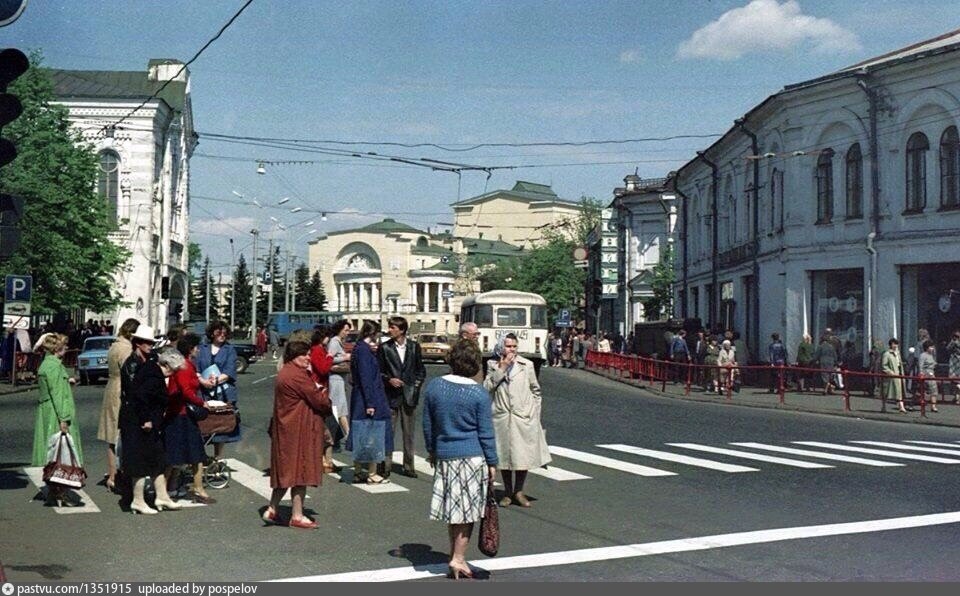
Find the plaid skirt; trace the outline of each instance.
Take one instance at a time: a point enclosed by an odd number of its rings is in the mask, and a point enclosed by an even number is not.
[[[430,519],[444,522],[448,524],[464,524],[479,521],[483,515],[487,489],[488,468],[482,456],[438,461],[435,470],[430,511]]]

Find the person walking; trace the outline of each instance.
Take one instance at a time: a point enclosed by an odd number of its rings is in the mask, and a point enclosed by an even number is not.
[[[417,342],[407,337],[408,323],[402,315],[388,318],[388,332],[390,339],[381,345],[378,351],[379,366],[391,414],[392,434],[396,436],[398,419],[402,435],[403,453],[402,473],[406,477],[417,478],[414,463],[414,454],[415,412],[420,396],[420,389],[426,377],[426,370],[423,362],[421,347]],[[393,444],[389,442],[386,446],[386,463],[382,476],[389,478],[392,462]]]
[[[263,358],[265,355],[267,350],[268,342],[267,334],[264,326],[258,326],[258,331],[256,337],[256,353],[259,358]]]
[[[450,554],[448,565],[450,576],[454,579],[473,577],[465,558],[475,522],[482,518],[488,491],[492,490],[499,460],[489,396],[473,379],[480,367],[481,353],[475,341],[459,341],[452,347],[449,358],[450,374],[433,379],[425,386],[422,425],[429,464],[435,468],[429,518],[447,523]]]
[[[107,443],[107,466],[108,470],[105,484],[106,488],[112,492],[116,492],[116,476],[117,472],[116,459],[116,444],[119,437],[118,419],[121,401],[121,367],[133,350],[130,340],[133,333],[139,325],[139,320],[132,318],[128,318],[120,325],[117,338],[110,346],[107,355],[108,381],[104,393],[101,409],[97,436],[98,440]]]
[[[783,367],[787,364],[788,357],[786,349],[780,338],[779,332],[771,335],[771,342],[768,346],[768,359],[770,366],[774,368],[770,383],[769,393],[778,392],[780,386],[783,373]]]
[[[500,503],[503,507],[516,503],[524,507],[530,507],[531,503],[523,491],[528,470],[547,465],[551,460],[545,437],[545,432],[541,424],[542,394],[532,362],[517,353],[518,339],[514,333],[508,333],[499,340],[494,351],[494,359],[488,360],[484,388],[490,392],[493,402],[493,421],[496,438],[497,454],[505,491]]]
[[[132,383],[132,394],[123,401],[119,415],[121,439],[121,464],[125,475],[132,479],[133,497],[130,508],[133,513],[153,515],[163,510],[180,510],[182,505],[172,500],[167,492],[165,475],[166,461],[163,439],[163,426],[168,400],[167,378],[184,366],[184,358],[175,348],[169,347],[160,351],[155,359],[147,359],[138,367]],[[152,508],[145,500],[145,477],[151,477],[157,497]],[[152,328],[141,324],[134,336],[139,335]],[[131,358],[137,357],[136,352]]]
[[[811,335],[805,333],[797,349],[797,364],[798,368],[805,369],[813,368],[816,362],[816,348],[813,344]],[[803,392],[807,390],[809,382],[812,378],[810,370],[798,370],[797,375],[798,391]]]
[[[955,330],[951,340],[947,346],[949,357],[948,365],[949,375],[952,379],[953,387],[954,403],[960,403],[960,330]]]
[[[321,454],[325,427],[324,418],[332,413],[332,402],[311,375],[310,343],[292,340],[287,342],[284,353],[284,364],[278,374],[274,390],[273,414],[270,425],[271,449],[270,483],[272,490],[269,504],[262,514],[263,521],[269,524],[280,523],[279,504],[289,489],[292,499],[292,512],[288,523],[289,527],[304,529],[317,529],[318,523],[305,515],[304,504],[307,486],[321,486],[323,474]]]
[[[469,340],[477,344],[479,353],[479,343],[480,331],[476,324],[472,322],[466,322],[461,325],[459,331],[459,337],[458,341]],[[483,369],[482,356],[478,363],[478,371],[473,378],[479,385],[483,383],[485,373]]]
[[[237,355],[233,346],[227,341],[229,336],[229,326],[223,321],[216,320],[208,324],[205,335],[208,341],[200,346],[195,359],[198,372],[202,375],[214,364],[220,373],[212,376],[207,375],[207,379],[212,382],[212,388],[205,391],[207,399],[216,399],[226,402],[237,409],[238,391],[236,386],[237,370]],[[242,438],[241,424],[237,424],[233,432],[215,435],[211,440],[214,445],[214,458],[222,459],[225,444],[239,442]]]
[[[393,432],[391,424],[391,411],[385,392],[376,351],[379,347],[380,324],[371,320],[365,320],[360,329],[358,340],[351,354],[351,363],[352,391],[350,407],[351,428],[355,430],[358,420],[385,420],[384,446],[393,445]],[[378,465],[384,462],[372,461],[359,461],[354,459],[354,483],[379,484],[388,483],[391,481],[377,472]],[[353,452],[356,432],[351,432],[346,438],[346,448]],[[366,478],[361,472],[361,465],[366,465],[367,471]]]
[[[935,380],[928,380],[936,377],[936,368],[937,364],[935,343],[931,340],[927,338],[921,346],[923,350],[918,360],[918,374],[926,379],[924,387],[927,399],[931,404],[931,412],[938,412],[937,403],[939,393],[938,384]]]
[[[273,360],[278,360],[278,353],[280,345],[280,339],[279,334],[275,326],[270,325],[267,333],[269,346],[269,351],[271,352]]]
[[[72,441],[78,462],[82,465],[83,455],[80,431],[72,387],[77,381],[68,374],[62,362],[69,338],[63,334],[49,333],[43,340],[41,347],[44,354],[43,359],[37,371],[38,389],[38,405],[35,418],[32,465],[38,467],[44,467],[48,461],[48,450],[51,437],[58,433],[67,433]],[[77,506],[81,503],[74,493],[67,492],[65,488],[49,485],[46,497],[46,504],[53,505]]]
[[[908,412],[904,406],[903,395],[903,385],[901,377],[904,373],[904,370],[899,349],[899,341],[895,338],[891,338],[888,343],[888,350],[884,352],[881,361],[881,370],[884,375],[898,378],[892,378],[886,379],[883,388],[883,400],[893,399],[897,401],[898,409],[900,413]]]
[[[835,387],[835,382],[836,368],[838,360],[838,354],[829,336],[826,332],[822,337],[816,351],[816,360],[821,371],[821,379],[824,384],[824,395],[832,394]]]

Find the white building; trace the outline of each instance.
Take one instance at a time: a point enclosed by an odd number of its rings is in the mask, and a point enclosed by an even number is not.
[[[960,148],[957,125],[960,120],[960,31],[953,32],[816,79],[788,86],[749,111],[725,135],[674,174],[671,182],[681,198],[681,253],[677,262],[677,298],[682,315],[741,331],[755,359],[766,360],[765,348],[773,331],[783,334],[792,358],[804,332],[817,338],[828,326],[865,358],[870,343],[898,337],[904,345],[914,345],[918,326],[929,329],[934,340],[942,344],[960,324]]]
[[[111,320],[116,326],[128,317],[134,317],[162,331],[178,319],[173,313],[178,305],[186,306],[189,206],[189,161],[197,142],[192,116],[189,73],[178,60],[150,60],[146,71],[91,71],[51,70],[57,102],[67,107],[71,124],[80,131],[83,141],[92,143],[100,158],[99,192],[115,214],[117,227],[109,237],[132,253],[125,267],[114,275],[125,304],[110,313],[87,313],[87,317]],[[115,128],[107,128],[122,119]],[[145,100],[145,105],[131,114]]]

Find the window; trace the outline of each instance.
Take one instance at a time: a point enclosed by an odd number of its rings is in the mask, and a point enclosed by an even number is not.
[[[727,199],[726,228],[726,243],[727,247],[736,245],[737,239],[737,204],[734,195],[730,194]]]
[[[522,307],[502,307],[497,309],[497,327],[525,327],[527,324],[526,320],[527,316],[526,308]]]
[[[547,308],[546,306],[535,305],[531,307],[531,327],[541,329],[547,329],[548,325]]]
[[[480,327],[491,327],[493,323],[493,307],[490,305],[476,305],[474,313],[475,315],[474,322]]]
[[[775,230],[782,231],[784,222],[783,187],[783,172],[774,168],[771,175],[770,182],[770,194],[771,198],[770,211],[770,227],[771,231]]]
[[[905,213],[922,212],[926,203],[926,153],[929,148],[928,138],[920,132],[912,134],[907,143],[906,152],[906,204]]]
[[[863,200],[862,154],[859,143],[855,143],[849,149],[846,155],[846,215],[847,219],[857,219],[862,218],[863,214],[862,206]]]
[[[106,202],[112,220],[116,220],[119,204],[119,170],[120,160],[119,155],[115,152],[110,150],[106,150],[99,153],[98,195]]]
[[[821,152],[817,162],[816,173],[817,199],[817,224],[825,224],[831,222],[833,215],[833,174],[832,161],[834,154],[833,150],[828,148]]]
[[[941,178],[940,203],[940,208],[960,208],[960,138],[956,126],[951,126],[944,131],[940,143],[940,174]]]

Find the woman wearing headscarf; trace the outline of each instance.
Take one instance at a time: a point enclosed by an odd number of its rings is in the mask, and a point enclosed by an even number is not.
[[[262,519],[269,524],[279,523],[278,507],[288,489],[292,492],[292,513],[288,526],[302,529],[316,529],[318,523],[305,516],[303,506],[307,486],[320,486],[323,474],[320,454],[323,442],[324,418],[331,413],[331,402],[311,376],[310,343],[291,340],[285,345],[284,364],[277,376],[275,387],[273,413],[271,421],[271,455],[270,478],[272,491],[269,505],[262,514]]]
[[[351,356],[351,371],[353,386],[350,408],[351,428],[355,429],[357,420],[385,420],[384,446],[393,445],[393,435],[391,423],[391,413],[380,371],[376,351],[379,347],[380,324],[366,319],[361,327],[358,339]],[[364,478],[360,472],[360,464],[366,464],[367,472],[365,482],[369,484],[379,484],[390,483],[388,479],[377,473],[377,466],[380,462],[358,461],[354,459],[354,482],[363,482]],[[346,448],[354,452],[354,440],[355,432],[351,432],[346,439]],[[390,466],[392,462],[384,462],[385,467]]]
[[[200,337],[190,333],[182,336],[176,343],[176,349],[184,358],[183,367],[177,370],[169,379],[167,384],[168,400],[165,418],[164,444],[167,467],[164,474],[169,487],[174,466],[190,465],[193,473],[193,490],[192,499],[194,503],[211,504],[216,502],[205,490],[203,484],[203,463],[206,458],[204,443],[200,430],[196,421],[187,414],[187,403],[200,407],[205,407],[205,402],[199,393],[201,386],[208,389],[213,387],[213,383],[208,379],[200,379],[191,360],[197,355]]]
[[[163,427],[168,398],[166,379],[184,366],[184,357],[174,348],[163,348],[155,359],[147,358],[139,365],[131,384],[131,391],[125,397],[119,414],[121,439],[121,465],[125,475],[132,479],[133,497],[130,508],[133,513],[154,514],[163,509],[174,510],[182,509],[182,505],[173,501],[167,492],[165,475],[166,461],[163,439]],[[151,477],[156,492],[155,509],[147,504],[144,497],[146,477]],[[145,326],[141,324],[134,336],[142,333]],[[139,357],[136,351],[130,358]]]
[[[547,465],[551,460],[541,422],[542,392],[536,376],[533,363],[517,353],[518,339],[515,334],[509,333],[499,339],[494,351],[494,359],[488,360],[484,386],[490,393],[493,401],[492,415],[496,438],[497,453],[505,492],[499,503],[504,507],[514,503],[530,508],[531,504],[523,490],[528,470]]]
[[[201,345],[196,357],[196,368],[201,375],[211,366],[215,364],[219,370],[219,375],[207,378],[214,383],[214,394],[207,393],[209,398],[225,401],[236,409],[238,396],[236,384],[237,374],[237,356],[234,347],[228,343],[229,333],[229,327],[225,322],[217,320],[210,323],[206,329],[206,336],[209,342]],[[241,427],[238,423],[233,432],[224,434],[217,434],[210,440],[214,445],[214,456],[217,460],[222,458],[224,444],[241,441],[242,436]]]
[[[120,326],[116,340],[111,344],[107,354],[108,380],[104,393],[101,409],[97,438],[108,444],[107,460],[108,472],[105,482],[106,487],[112,491],[116,491],[116,445],[119,434],[118,418],[121,402],[121,367],[133,351],[130,338],[139,325],[139,320],[132,318],[127,318]]]
[[[83,458],[79,427],[76,418],[76,410],[71,385],[75,384],[75,379],[69,376],[62,362],[62,358],[66,350],[68,337],[61,334],[52,333],[46,335],[41,345],[44,356],[37,373],[39,394],[34,436],[32,465],[42,467],[47,463],[49,442],[51,436],[57,433],[69,433],[78,461],[82,464]],[[59,504],[73,506],[80,504],[75,498],[69,497],[64,489],[50,485],[47,495],[47,503],[52,505]]]
[[[482,518],[488,490],[492,489],[498,458],[489,397],[472,378],[479,371],[481,354],[478,345],[472,341],[459,341],[452,348],[449,355],[451,374],[431,380],[424,388],[423,431],[430,464],[435,468],[430,511],[430,519],[447,522],[450,547],[449,571],[453,578],[472,577],[472,572],[464,559],[475,522]]]

